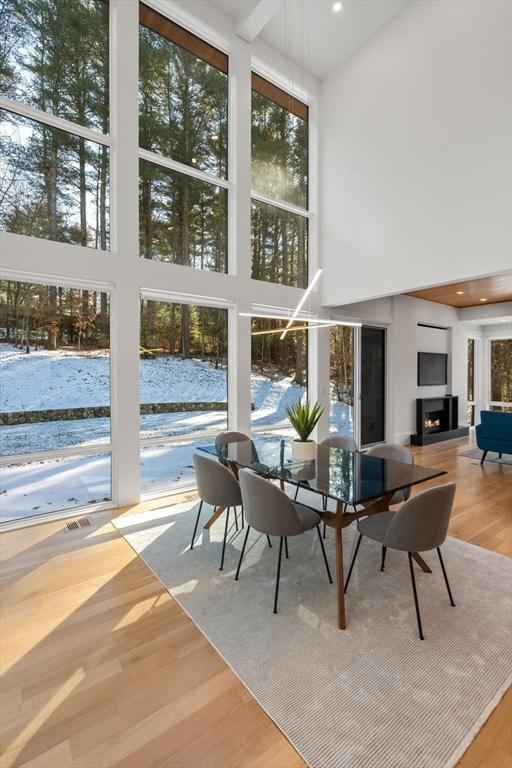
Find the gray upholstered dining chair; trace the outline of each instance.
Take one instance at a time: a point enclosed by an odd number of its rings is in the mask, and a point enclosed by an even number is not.
[[[361,541],[363,536],[370,538],[387,547],[408,553],[408,558],[420,640],[424,639],[412,559],[412,553],[436,549],[439,559],[451,605],[455,606],[440,549],[446,538],[456,487],[454,483],[448,483],[424,491],[406,501],[397,512],[385,511],[359,520],[357,524],[359,535],[345,583],[345,593],[348,586]]]
[[[373,456],[380,458],[401,462],[407,464],[414,464],[414,454],[404,446],[397,444],[388,443],[388,444],[377,445],[370,448],[366,451],[366,455]],[[408,500],[412,489],[408,486],[407,488],[396,491],[390,500],[389,505],[399,504]],[[386,555],[386,547],[383,546],[381,552],[381,572],[384,568]]]
[[[278,536],[280,540],[273,612],[277,614],[278,595],[283,545],[287,543],[287,537],[300,535],[316,527],[329,580],[332,584],[332,579],[326,554],[319,527],[321,519],[313,509],[293,501],[288,497],[286,493],[249,469],[241,469],[239,475],[243,501],[246,512],[247,529],[235,577],[238,580],[248,538],[251,527],[257,531],[268,536]]]
[[[190,549],[193,549],[196,534],[202,507],[204,502],[216,507],[226,507],[225,525],[220,570],[223,570],[224,562],[226,541],[228,529],[230,509],[242,504],[242,498],[239,483],[231,471],[221,463],[205,455],[194,453],[193,460],[200,503],[193,532]]]

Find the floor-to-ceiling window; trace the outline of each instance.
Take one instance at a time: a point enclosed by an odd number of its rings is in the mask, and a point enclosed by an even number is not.
[[[507,412],[512,412],[512,338],[492,338],[488,339],[488,361],[489,379],[488,383],[489,391],[489,406],[491,410],[495,410]]]
[[[0,494],[0,505],[19,518],[100,502],[130,504],[143,492],[169,490],[191,479],[191,445],[227,426],[227,348],[230,352],[229,381],[233,405],[231,426],[249,430],[249,344],[253,343],[253,426],[286,429],[285,406],[307,394],[308,331],[293,329],[281,340],[282,330],[256,345],[258,331],[269,330],[267,321],[249,323],[238,318],[242,308],[261,306],[262,292],[269,291],[276,314],[287,318],[308,282],[311,212],[309,208],[309,136],[314,134],[314,119],[307,105],[311,95],[262,63],[269,80],[253,75],[252,105],[244,92],[251,73],[251,50],[235,36],[171,5],[168,9],[118,0],[3,0],[0,18],[0,236],[2,252],[2,316],[0,320],[1,369],[11,377],[2,403],[2,459],[7,493]],[[303,103],[269,81],[274,81],[302,96]],[[312,296],[307,311],[314,313],[319,296]],[[252,160],[252,193],[245,175]]]
[[[252,81],[251,183],[252,187],[251,222],[252,257],[252,278],[259,280],[304,288],[308,282],[308,106],[253,72]]]
[[[220,431],[227,428],[228,386],[228,310],[224,308],[142,299],[141,304],[140,374],[141,486],[142,493],[158,493],[193,483],[192,453],[198,444],[207,442]]]
[[[110,359],[110,323],[109,294],[98,290],[12,281],[0,281],[0,405],[1,521],[7,521],[85,505],[99,504],[111,500]]]
[[[344,435],[354,437],[355,432],[354,413],[354,349],[355,331],[353,327],[347,326],[333,326],[330,331],[330,431]]]

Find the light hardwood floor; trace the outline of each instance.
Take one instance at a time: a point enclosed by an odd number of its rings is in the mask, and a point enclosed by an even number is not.
[[[164,766],[171,768],[294,768],[305,764],[187,616],[110,524],[110,515],[103,513],[92,516],[92,527],[68,532],[62,520],[0,535],[2,612],[0,713],[1,717],[2,768],[13,766],[60,768],[65,766],[146,768]],[[482,467],[458,455],[468,445],[465,439],[415,450],[417,463],[445,469],[458,486],[450,534],[511,556],[512,468],[489,464]],[[459,763],[461,768],[512,768],[512,696],[509,690]]]

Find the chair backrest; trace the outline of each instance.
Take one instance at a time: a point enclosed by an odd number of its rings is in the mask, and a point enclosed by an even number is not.
[[[402,462],[408,464],[414,464],[414,455],[404,446],[397,444],[383,444],[370,447],[366,452],[367,455],[374,456],[379,458]],[[406,488],[396,492],[390,501],[391,504],[399,503],[408,499],[411,492],[410,488]]]
[[[384,546],[410,552],[422,552],[441,546],[446,538],[456,487],[454,483],[447,483],[422,492],[405,502],[399,510],[395,513],[382,542]]]
[[[332,435],[323,440],[320,445],[331,448],[335,448],[354,452],[356,449],[356,444],[353,438],[345,436],[337,435]]]
[[[512,413],[507,413],[498,411],[482,410],[480,414],[481,420],[481,430],[484,437],[497,439],[512,439]]]
[[[242,502],[241,493],[239,484],[230,469],[214,459],[198,452],[193,454],[193,461],[199,498],[203,501],[214,506],[239,506]]]
[[[249,436],[242,432],[231,430],[226,430],[228,431],[223,431],[218,434],[215,439],[215,444],[217,447],[236,442],[242,442],[250,440]]]
[[[241,469],[239,473],[246,522],[256,530],[267,535],[280,536],[293,536],[303,532],[293,503],[286,494],[270,482],[248,469]]]

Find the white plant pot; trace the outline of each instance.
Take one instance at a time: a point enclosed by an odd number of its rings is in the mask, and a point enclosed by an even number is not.
[[[311,461],[315,459],[316,455],[316,445],[315,441],[307,441],[305,442],[297,440],[293,440],[292,445],[292,459],[298,461]]]

